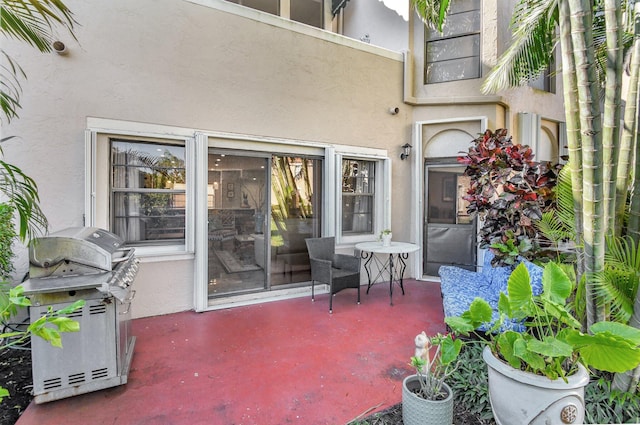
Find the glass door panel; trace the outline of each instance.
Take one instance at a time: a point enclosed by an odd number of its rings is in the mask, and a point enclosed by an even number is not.
[[[460,167],[453,167],[431,166],[426,171],[427,181],[425,185],[427,189],[427,198],[425,216],[425,242],[424,275],[437,276],[439,267],[443,265],[452,265],[471,270],[476,270],[476,235],[475,220],[471,220],[467,212],[467,202],[462,199],[468,189],[470,182],[469,177],[461,175],[464,169]]]
[[[271,163],[271,272],[270,280],[271,286],[309,282],[311,278],[309,259],[305,239],[311,237],[316,237],[320,236],[321,186],[322,180],[321,176],[322,164],[321,160],[304,157],[273,156]]]
[[[208,200],[208,291],[209,297],[244,292],[258,291],[267,289],[266,271],[269,237],[264,234],[268,182],[269,158],[226,154],[221,151],[211,150],[208,159],[208,182],[207,186]]]

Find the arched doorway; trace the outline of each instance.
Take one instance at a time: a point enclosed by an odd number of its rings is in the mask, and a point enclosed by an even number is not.
[[[440,265],[453,265],[475,271],[477,260],[476,224],[467,213],[467,202],[462,199],[469,187],[469,178],[463,175],[464,167],[457,163],[457,156],[468,149],[470,143],[475,137],[465,130],[449,129],[438,132],[426,141],[424,151],[424,195],[423,230],[424,234],[423,245],[423,274],[429,276],[437,276]]]

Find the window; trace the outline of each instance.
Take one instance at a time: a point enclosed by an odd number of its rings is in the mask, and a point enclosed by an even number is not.
[[[324,0],[293,0],[289,1],[279,0],[227,0],[227,1],[264,12],[309,25],[319,28],[323,28],[323,12]]]
[[[376,163],[372,161],[343,158],[342,163],[342,231],[343,235],[365,234],[373,234],[375,221],[374,219],[375,205],[375,179]]]
[[[449,81],[478,78],[480,77],[480,35],[481,13],[481,0],[453,0],[450,11],[441,35],[437,30],[426,28],[426,49],[425,84],[438,83]]]
[[[186,183],[185,146],[130,140],[110,139],[110,223],[111,231],[119,235],[130,245],[185,244]]]
[[[290,19],[295,21],[319,28],[323,28],[323,10],[321,1],[311,0],[298,0],[296,1],[292,1],[290,5],[291,9]]]
[[[539,77],[534,80],[530,81],[528,85],[533,88],[536,89],[551,93],[556,93],[555,80],[555,68],[553,60],[552,60],[549,66]]]
[[[227,0],[227,1],[241,5],[247,7],[258,10],[275,15],[279,15],[279,0]]]

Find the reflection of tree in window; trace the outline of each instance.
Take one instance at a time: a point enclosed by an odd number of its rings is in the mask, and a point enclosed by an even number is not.
[[[273,198],[272,213],[274,217],[279,220],[283,220],[289,218],[308,218],[313,217],[313,195],[312,180],[313,164],[314,160],[306,158],[296,157],[286,157],[274,156],[272,159],[272,184]]]
[[[442,33],[429,27],[425,28],[426,47],[425,68],[425,84],[437,83],[456,80],[480,78],[480,44],[481,0],[457,0],[451,2],[451,7]]]
[[[184,240],[186,196],[186,173],[184,155],[184,147],[142,142],[111,140],[112,175],[112,231],[131,243],[153,240]]]

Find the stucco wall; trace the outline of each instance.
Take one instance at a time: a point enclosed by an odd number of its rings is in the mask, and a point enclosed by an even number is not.
[[[397,51],[403,51],[408,50],[408,22],[406,21],[394,11],[386,7],[381,1],[375,0],[349,0],[344,10],[344,23],[343,34],[348,37],[358,40],[364,39],[366,35],[370,43],[374,45]]]
[[[3,42],[3,47],[24,69],[29,78],[24,84],[20,118],[2,127],[2,134],[21,136],[3,146],[6,160],[19,166],[38,182],[43,207],[53,230],[83,225],[85,187],[85,129],[88,116],[290,139],[386,148],[394,158],[410,134],[410,110],[402,106],[402,83],[403,67],[400,56],[340,44],[341,36],[314,36],[319,30],[290,31],[301,27],[295,22],[285,23],[285,28],[181,0],[135,0],[91,1],[69,0],[68,4],[78,22],[76,43],[67,33],[59,36],[68,48],[68,55],[43,54],[12,41]],[[193,308],[193,260],[164,262],[143,262],[136,284],[138,291],[133,311],[135,317],[166,313]],[[410,167],[393,167],[393,180],[409,181]],[[389,107],[400,106],[401,112],[394,116],[388,113]],[[407,199],[393,196],[394,205]],[[19,268],[27,268],[24,253]],[[393,221],[399,225],[404,217],[396,216]]]

